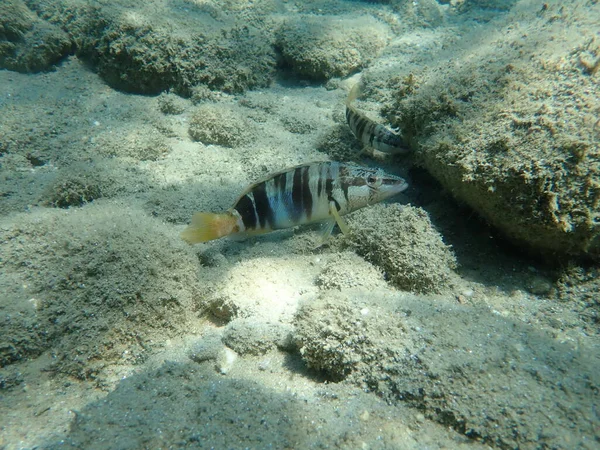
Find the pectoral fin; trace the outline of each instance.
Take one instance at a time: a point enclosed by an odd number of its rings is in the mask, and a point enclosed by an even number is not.
[[[340,215],[336,207],[335,202],[331,201],[330,200],[329,207],[331,215],[335,218],[335,220],[339,227],[342,232],[342,233],[347,234],[350,232],[349,228],[345,222]]]
[[[326,220],[328,221],[322,223],[320,229],[320,237],[318,246],[325,245],[323,244],[327,243],[330,237],[334,227],[336,223],[335,220],[331,219],[332,220]]]

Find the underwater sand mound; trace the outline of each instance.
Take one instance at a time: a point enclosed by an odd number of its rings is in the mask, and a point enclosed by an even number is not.
[[[567,343],[560,343],[550,334],[524,323],[493,314],[486,308],[459,306],[453,301],[399,293],[388,289],[354,288],[322,292],[317,300],[301,306],[294,323],[296,328],[295,338],[303,358],[310,367],[325,372],[331,381],[351,383],[378,394],[389,402],[407,404],[421,411],[425,416],[476,440],[500,448],[586,448],[595,427],[593,409],[600,362],[592,350],[575,350]]]
[[[197,261],[187,246],[164,225],[136,209],[118,204],[102,203],[66,210],[37,210],[35,215],[19,214],[4,219],[0,227],[0,241],[3,247],[1,284],[8,295],[2,296],[2,342],[0,360],[2,365],[28,358],[33,358],[51,347],[54,357],[52,369],[82,378],[95,377],[107,362],[132,361],[143,358],[153,341],[161,341],[188,328],[195,299]]]

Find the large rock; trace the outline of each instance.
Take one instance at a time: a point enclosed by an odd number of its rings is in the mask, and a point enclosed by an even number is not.
[[[357,17],[321,15],[321,16],[306,15],[293,18],[284,22],[277,32],[277,45],[282,55],[283,62],[295,75],[320,81],[336,77],[346,76],[364,67],[377,56],[378,52],[384,48],[390,37],[390,31],[388,26],[370,16],[361,16]]]
[[[454,50],[453,58],[432,66],[419,68],[396,79],[395,98],[389,112],[415,149],[417,159],[459,200],[469,205],[512,240],[544,254],[600,256],[600,157],[597,110],[598,72],[598,45],[591,37],[597,28],[583,15],[572,19],[572,33],[566,33],[564,23],[556,24],[557,10],[513,12],[506,22],[518,18],[526,27],[498,33],[487,31],[483,36],[472,36],[469,42],[477,38],[480,45]],[[568,37],[568,42],[557,44],[553,39],[558,34]],[[593,13],[598,17],[600,6],[596,5]]]
[[[52,65],[58,62],[70,52],[72,46],[68,35],[58,27],[38,18],[21,0],[5,0],[0,5],[0,68],[26,73],[37,72],[50,69]]]
[[[163,8],[154,3],[147,5],[141,4],[134,8],[127,2],[112,2],[100,6],[94,1],[54,0],[40,4],[36,1],[28,0],[28,6],[47,21],[60,27],[71,36],[77,55],[87,60],[95,66],[100,74],[111,86],[135,93],[154,94],[171,88],[184,95],[191,95],[192,87],[202,84],[216,90],[236,92],[267,85],[271,81],[275,68],[275,52],[271,45],[272,37],[232,10],[231,14],[188,3],[185,9],[166,4]]]

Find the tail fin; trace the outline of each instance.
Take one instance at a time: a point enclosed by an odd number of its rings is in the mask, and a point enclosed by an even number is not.
[[[360,85],[360,81],[356,83],[355,83],[351,89],[349,93],[346,101],[346,105],[349,106],[360,94],[361,89]]]
[[[181,233],[181,238],[190,244],[193,244],[213,240],[233,233],[237,227],[237,219],[233,214],[229,213],[217,214],[200,212],[193,215],[191,224]]]

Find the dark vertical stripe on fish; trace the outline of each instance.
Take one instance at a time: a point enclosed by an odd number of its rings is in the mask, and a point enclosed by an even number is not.
[[[276,192],[280,192],[282,196],[285,192],[286,188],[286,181],[287,175],[286,173],[282,173],[278,175],[277,175],[274,180],[274,185],[276,189]]]
[[[377,133],[377,130],[380,125],[373,122],[371,122],[367,120],[367,125],[365,128],[364,132],[368,138],[366,139],[368,142],[371,138],[371,136],[376,137]],[[363,143],[365,139],[363,136]]]
[[[359,117],[357,121],[356,132],[357,138],[363,142],[364,142],[363,138],[363,134],[366,127],[367,127],[368,123],[364,118],[360,117]]]
[[[257,215],[255,210],[254,203],[250,197],[251,193],[249,193],[240,198],[235,208],[240,215],[242,219],[245,229],[252,229],[256,228],[256,219]]]
[[[372,146],[373,146],[373,143],[376,137],[376,134],[374,133],[373,132],[370,136],[369,141],[369,145]],[[379,139],[376,140],[379,142]]]
[[[359,117],[352,109],[347,107],[346,110],[346,119],[348,124],[353,132],[356,128],[356,122]]]
[[[320,169],[318,175],[317,189],[316,196],[317,199],[320,199],[322,195],[323,185],[323,180],[325,176],[323,168],[325,167],[324,165],[320,167]]]
[[[302,185],[302,177],[303,167],[297,167],[294,172],[293,177],[292,200],[293,207],[292,216],[293,220],[298,220],[301,215],[303,210],[302,197],[303,192]]]
[[[266,182],[264,182],[259,184],[253,189],[252,193],[253,193],[256,211],[258,216],[261,228],[266,228],[267,224],[272,228],[274,224],[274,214],[271,207],[266,191]]]
[[[328,200],[331,201],[333,200],[333,180],[328,166],[328,169],[326,175],[325,191]]]
[[[334,175],[332,172],[334,162],[327,167],[325,178],[326,176],[325,191],[327,196],[328,202],[334,202],[336,209],[339,211],[341,208],[337,200],[333,196],[333,181]]]
[[[348,179],[347,174],[348,176],[348,170],[344,167],[340,167],[339,174],[340,179],[341,181],[340,185],[343,192],[346,203],[349,201],[348,194],[349,186]]]
[[[312,213],[313,200],[312,195],[310,189],[310,178],[309,171],[310,167],[308,165],[303,168],[302,181],[302,192],[303,208],[306,219],[310,220]]]

